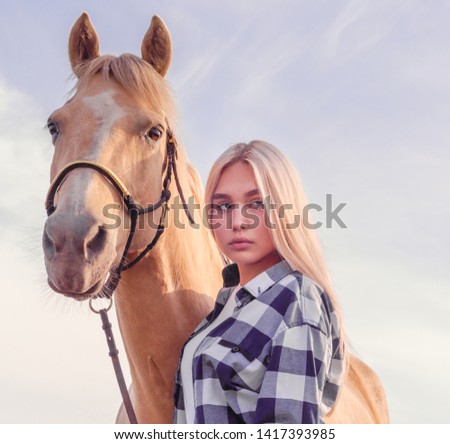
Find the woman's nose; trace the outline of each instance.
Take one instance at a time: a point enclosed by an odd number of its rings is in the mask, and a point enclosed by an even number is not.
[[[236,205],[236,207],[232,209],[231,213],[232,221],[232,226],[233,230],[247,229],[251,227],[252,222],[255,222],[250,216],[248,209],[243,205]]]

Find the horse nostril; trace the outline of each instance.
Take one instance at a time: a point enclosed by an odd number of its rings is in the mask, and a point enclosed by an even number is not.
[[[43,232],[43,236],[42,243],[45,257],[49,259],[53,257],[55,255],[56,251],[56,247],[53,241],[50,237],[47,232],[47,227],[45,227]]]
[[[86,245],[88,256],[91,259],[101,253],[104,249],[106,245],[107,237],[107,230],[99,225],[98,230],[94,236],[88,241]]]

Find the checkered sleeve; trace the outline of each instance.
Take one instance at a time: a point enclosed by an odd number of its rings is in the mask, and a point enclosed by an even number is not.
[[[280,331],[272,341],[272,348],[267,368],[260,391],[255,412],[255,423],[281,423],[300,424],[323,423],[319,409],[326,378],[326,370],[330,363],[331,345],[329,340],[322,330],[311,324],[301,324],[287,327]]]

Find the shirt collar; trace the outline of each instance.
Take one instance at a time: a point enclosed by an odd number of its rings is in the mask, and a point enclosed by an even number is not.
[[[237,293],[241,293],[245,290],[256,298],[288,274],[295,270],[284,260],[282,260],[258,275],[242,287],[242,289]],[[222,272],[223,282],[223,287],[230,287],[238,285],[240,277],[237,264],[233,263],[224,268]]]

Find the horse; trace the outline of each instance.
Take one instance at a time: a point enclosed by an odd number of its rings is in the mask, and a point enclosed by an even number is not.
[[[199,175],[189,162],[184,147],[178,142],[175,153],[168,150],[176,115],[176,108],[165,77],[171,61],[171,38],[168,28],[158,16],[153,17],[141,45],[141,57],[130,54],[100,56],[99,39],[87,13],[83,13],[72,27],[69,38],[69,59],[77,82],[72,97],[49,117],[48,126],[55,149],[50,170],[51,198],[47,197],[48,216],[43,231],[43,249],[49,287],[56,292],[78,301],[82,301],[104,295],[107,278],[119,267],[124,269],[114,295],[115,307],[132,379],[130,393],[138,421],[142,423],[171,423],[173,415],[174,376],[183,344],[194,329],[212,308],[215,296],[222,285],[221,276],[224,261],[206,224],[201,211],[203,192]],[[325,419],[329,423],[380,423],[389,421],[385,394],[377,375],[363,362],[351,354],[348,374],[337,402]],[[134,237],[130,238],[130,215],[125,211],[130,202],[124,200],[124,195],[133,196],[134,208],[150,208],[152,211],[141,211],[134,227]],[[177,172],[176,183],[167,178],[171,164]],[[128,422],[122,404],[116,422]],[[183,193],[189,197],[189,204],[175,205]],[[190,206],[191,219],[181,211]],[[150,239],[153,248],[144,256]]]

